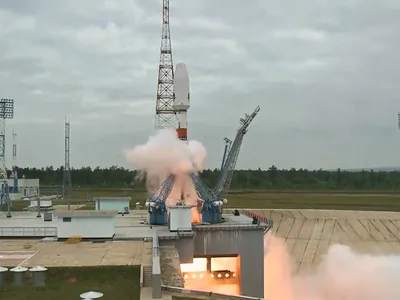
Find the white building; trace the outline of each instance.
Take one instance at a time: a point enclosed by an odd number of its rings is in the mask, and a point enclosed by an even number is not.
[[[129,213],[130,206],[130,202],[131,198],[129,197],[98,197],[93,199],[95,202],[95,206],[97,211],[106,210],[115,210],[119,213]]]
[[[168,220],[168,224],[169,230],[173,232],[180,231],[192,231],[192,206],[180,205],[175,205],[173,206],[168,206],[169,211]]]
[[[40,188],[39,179],[13,178],[9,178],[8,180],[9,194],[10,200],[19,200],[25,197],[31,197],[38,196],[40,193]],[[5,183],[2,183],[2,189],[4,184]]]
[[[117,211],[111,211],[75,210],[73,211],[55,212],[57,228],[57,234],[58,238],[63,239],[69,238],[74,236],[78,236],[82,238],[112,238],[115,233],[115,226]]]

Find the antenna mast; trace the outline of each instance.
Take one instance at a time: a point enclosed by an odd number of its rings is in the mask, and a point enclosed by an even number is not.
[[[70,162],[70,124],[65,118],[65,160],[63,178],[63,198],[67,200],[68,204],[68,210],[70,210],[70,198],[72,189],[71,184]]]
[[[160,57],[158,73],[157,99],[156,106],[156,115],[155,126],[157,129],[166,128],[175,128],[176,119],[175,112],[173,108],[174,96],[174,74],[172,56],[172,51],[169,20],[169,0],[162,0],[163,4],[163,13],[162,32],[160,52]]]
[[[12,151],[13,159],[13,163],[11,177],[16,178],[18,178],[17,161],[17,140],[16,142],[17,134],[13,131],[13,144]]]

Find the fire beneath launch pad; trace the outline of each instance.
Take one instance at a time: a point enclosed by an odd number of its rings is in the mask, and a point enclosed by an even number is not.
[[[240,289],[239,280],[240,276],[239,261],[239,256],[233,256],[229,257],[199,257],[193,259],[193,263],[187,264],[181,264],[181,271],[185,284],[185,288],[233,295],[240,295]]]

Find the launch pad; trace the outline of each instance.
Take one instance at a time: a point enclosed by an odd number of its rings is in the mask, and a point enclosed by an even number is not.
[[[143,286],[152,286],[154,298],[162,298],[162,288],[177,287],[192,289],[198,289],[203,288],[209,291],[230,286],[238,287],[233,293],[248,296],[263,297],[263,278],[264,233],[270,229],[272,224],[261,222],[254,223],[252,218],[242,214],[238,215],[226,210],[222,215],[223,223],[206,225],[200,224],[191,224],[189,217],[183,221],[190,224],[190,228],[182,231],[182,216],[179,212],[180,208],[172,208],[179,211],[170,213],[170,221],[168,225],[150,226],[146,223],[147,211],[141,210],[132,210],[129,215],[115,215],[115,236],[107,242],[117,245],[140,242],[153,244],[148,249],[146,254],[149,259],[143,266],[143,276],[148,279],[144,280]],[[35,213],[25,212],[16,212],[12,218],[0,218],[0,234],[2,238],[23,239],[39,239],[44,242],[38,244],[45,246],[49,243],[54,247],[65,243],[57,242],[59,218],[56,214],[52,221],[44,222],[44,218],[37,218]],[[191,272],[180,268],[180,265],[193,264],[198,257],[206,260],[205,268]],[[34,258],[41,259],[41,263],[47,267],[52,265],[57,259],[57,251],[46,259],[40,255]],[[165,256],[160,254],[166,247],[175,253],[176,260],[174,264],[164,260]],[[234,268],[231,262],[226,264],[218,263],[218,258],[235,258]],[[92,256],[86,262],[102,261],[100,254]],[[168,278],[177,278],[185,284],[177,285],[173,282],[168,282]],[[126,254],[122,258],[126,259],[126,255],[132,254],[132,247],[128,250],[124,249],[119,251]],[[92,244],[89,239],[85,244]],[[203,275],[195,272],[201,271]],[[233,292],[229,289],[228,294]],[[120,257],[116,253],[116,258]]]
[[[194,225],[192,232],[179,232],[167,234],[160,226],[156,233],[158,245],[154,246],[159,248],[168,247],[176,250],[180,268],[174,270],[174,276],[180,275],[183,280],[185,289],[190,289],[208,291],[219,291],[229,287],[226,293],[261,298],[264,294],[264,267],[263,263],[264,255],[264,234],[271,229],[272,224],[259,222],[254,224],[253,219],[243,215],[227,214],[223,213],[224,223],[204,225],[200,224]],[[161,278],[171,278],[172,274],[162,274],[160,269]],[[153,266],[157,264],[157,257],[153,256]],[[160,280],[159,285],[166,285]],[[153,281],[153,293],[155,287]],[[153,268],[153,279],[155,274]]]

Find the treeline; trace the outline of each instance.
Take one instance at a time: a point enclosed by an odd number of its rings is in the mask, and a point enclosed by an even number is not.
[[[272,165],[268,170],[236,170],[233,177],[231,188],[233,190],[395,190],[400,188],[400,171],[344,171],[340,169],[333,171],[322,170],[290,169],[279,169]],[[124,188],[145,189],[145,179],[138,179],[139,171],[131,170],[116,166],[108,168],[98,168],[83,167],[79,169],[72,169],[71,172],[72,183],[73,187],[110,188]],[[19,168],[18,172],[20,179],[23,175],[27,178],[39,178],[41,186],[57,185],[61,185],[63,181],[63,167],[56,168],[52,167],[44,168]],[[210,187],[214,187],[218,179],[220,172],[217,168],[213,170],[205,170],[201,175],[204,182]]]

